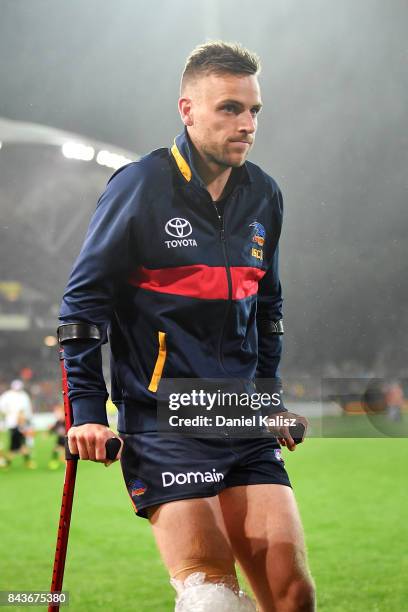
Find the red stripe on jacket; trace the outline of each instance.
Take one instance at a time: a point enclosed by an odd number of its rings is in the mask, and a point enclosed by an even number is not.
[[[149,269],[142,267],[138,268],[128,279],[130,284],[145,289],[162,293],[166,293],[202,299],[228,299],[228,281],[225,267],[214,267],[203,265],[191,265],[159,269]],[[257,293],[259,280],[264,276],[265,271],[256,267],[230,266],[232,285],[232,299],[238,300],[248,297]]]

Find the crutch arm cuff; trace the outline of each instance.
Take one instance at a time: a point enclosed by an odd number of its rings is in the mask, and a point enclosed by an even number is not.
[[[68,341],[90,339],[100,340],[101,336],[99,328],[94,324],[82,322],[78,322],[74,323],[65,323],[60,325],[57,330],[57,336],[59,344],[63,344]]]

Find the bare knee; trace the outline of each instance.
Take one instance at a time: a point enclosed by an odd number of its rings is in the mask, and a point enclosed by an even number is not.
[[[315,608],[315,589],[314,584],[311,578],[307,576],[295,578],[290,582],[286,590],[280,594],[277,604],[277,610],[280,612],[314,612]]]

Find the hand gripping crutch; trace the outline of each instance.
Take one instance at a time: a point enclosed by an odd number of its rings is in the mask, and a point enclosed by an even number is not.
[[[50,592],[54,594],[62,590],[64,572],[70,525],[78,459],[80,455],[74,455],[70,453],[66,436],[65,441],[65,450],[66,466],[58,531],[51,587]],[[84,323],[69,323],[60,325],[57,331],[59,345],[59,355],[62,378],[62,390],[64,405],[66,435],[71,427],[73,422],[72,408],[69,400],[67,375],[64,362],[64,343],[71,341],[89,339],[100,339],[100,334],[97,326]],[[121,446],[119,438],[111,438],[106,443],[106,455],[108,460],[114,460]],[[59,602],[53,602],[49,604],[48,611],[52,612],[59,609]]]

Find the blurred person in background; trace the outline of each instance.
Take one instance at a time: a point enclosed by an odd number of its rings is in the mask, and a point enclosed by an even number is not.
[[[10,432],[9,449],[5,454],[5,465],[10,466],[16,455],[21,455],[27,468],[32,469],[36,467],[35,463],[32,459],[33,441],[34,439],[32,425],[32,405],[31,400],[28,394],[24,389],[24,385],[21,380],[16,379],[11,382],[10,388],[0,396],[0,411],[3,415],[5,428]]]
[[[55,444],[53,448],[51,458],[48,464],[49,469],[56,470],[65,463],[65,428],[64,409],[61,404],[56,404],[53,409],[55,421],[49,428],[49,434],[56,434]]]
[[[393,380],[385,386],[385,398],[387,413],[388,418],[393,421],[402,421],[402,411],[404,404],[404,393],[401,385],[398,380]]]

